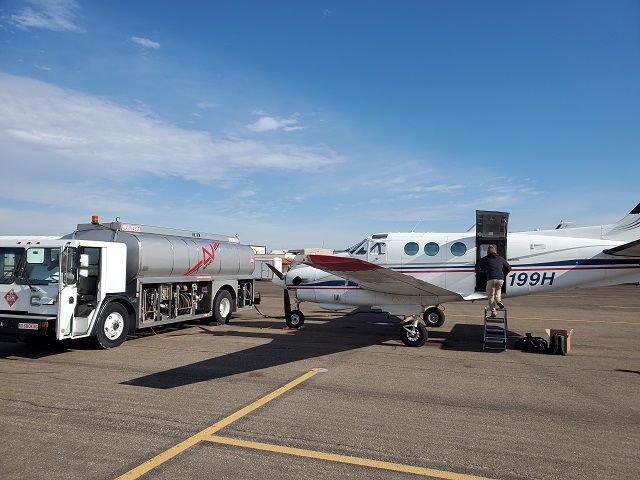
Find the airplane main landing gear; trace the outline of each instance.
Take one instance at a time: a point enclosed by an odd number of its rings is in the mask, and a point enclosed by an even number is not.
[[[426,325],[433,328],[442,326],[445,320],[445,316],[443,310],[436,306],[428,307],[424,312],[424,318]]]
[[[420,347],[427,341],[428,335],[426,327],[419,316],[406,321],[400,326],[400,338],[405,345],[411,347]]]

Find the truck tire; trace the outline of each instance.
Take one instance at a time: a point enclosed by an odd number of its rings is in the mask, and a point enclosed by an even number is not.
[[[116,347],[122,344],[126,338],[129,328],[129,315],[125,307],[117,303],[111,303],[105,307],[96,324],[94,332],[94,341],[100,348],[107,349]]]
[[[222,325],[227,324],[231,316],[233,309],[233,302],[231,294],[226,290],[220,290],[216,295],[214,302],[214,317],[218,325]]]

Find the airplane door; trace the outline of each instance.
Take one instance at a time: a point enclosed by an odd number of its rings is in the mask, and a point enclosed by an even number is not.
[[[486,255],[487,249],[491,244],[496,248],[498,255],[506,259],[507,257],[507,232],[509,212],[486,211],[476,210],[476,262]],[[486,284],[487,280],[484,272],[476,272],[476,291],[486,291]],[[502,292],[506,292],[506,281],[502,288]]]
[[[76,307],[77,289],[77,265],[76,260],[77,256],[77,252],[76,248],[70,247],[65,247],[61,253],[60,258],[60,289],[58,305],[58,321],[56,327],[56,339],[70,338],[74,313]]]

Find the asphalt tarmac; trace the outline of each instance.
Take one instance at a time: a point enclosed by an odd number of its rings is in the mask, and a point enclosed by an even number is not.
[[[162,479],[414,479],[418,478],[581,479],[640,479],[640,287],[629,285],[506,299],[510,343],[508,351],[482,351],[482,303],[447,304],[445,325],[429,331],[430,339],[422,348],[408,348],[399,340],[397,318],[367,311],[333,313],[302,303],[307,322],[301,330],[284,330],[282,292],[268,281],[257,282],[263,301],[257,310],[237,314],[227,326],[209,326],[197,324],[140,333],[113,350],[95,350],[89,342],[61,342],[46,346],[0,343],[0,477],[4,479],[104,479],[127,478]],[[574,329],[568,356],[517,351],[511,348],[516,339],[527,332],[546,338],[545,328]]]

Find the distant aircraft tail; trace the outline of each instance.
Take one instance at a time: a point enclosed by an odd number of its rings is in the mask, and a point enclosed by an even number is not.
[[[629,240],[640,239],[640,202],[629,214],[616,223],[609,225],[603,227],[603,238],[611,240]]]

